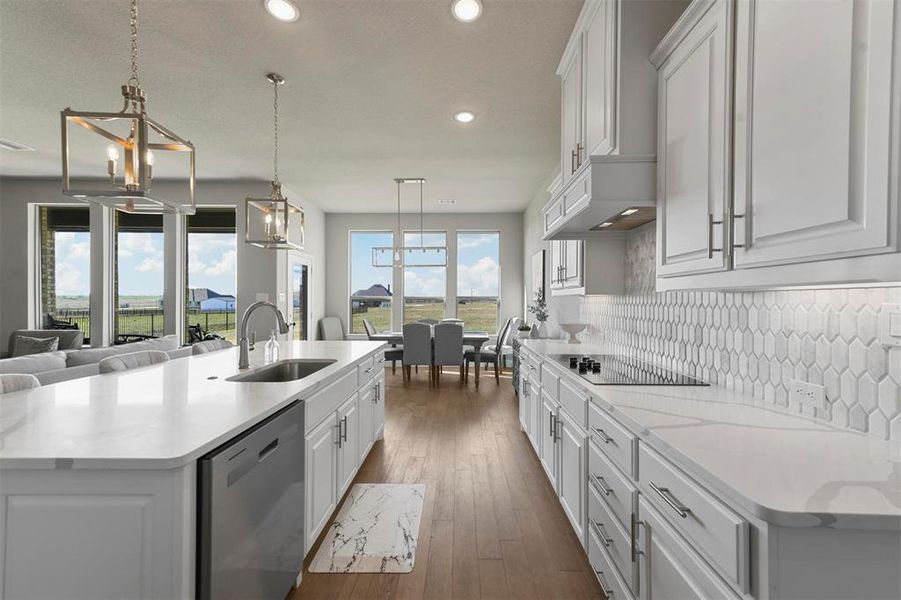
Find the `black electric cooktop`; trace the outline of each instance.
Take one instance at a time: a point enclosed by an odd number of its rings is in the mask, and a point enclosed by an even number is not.
[[[626,356],[606,354],[586,355],[562,354],[549,357],[594,385],[671,385],[704,386],[709,385],[697,379],[671,371],[665,368],[649,364]]]

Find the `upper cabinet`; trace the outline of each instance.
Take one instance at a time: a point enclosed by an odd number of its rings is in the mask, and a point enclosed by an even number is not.
[[[655,189],[656,72],[647,57],[687,4],[679,0],[661,3],[657,0],[586,0],[558,67],[561,84],[561,185],[545,208],[544,239],[568,239],[633,228],[654,219]]]
[[[901,45],[896,43],[901,25],[898,3],[886,0],[785,0],[778,2],[755,0],[696,0],[651,57],[659,67],[658,236],[658,289],[759,287],[901,280],[901,255],[899,251],[899,80],[901,76]]]

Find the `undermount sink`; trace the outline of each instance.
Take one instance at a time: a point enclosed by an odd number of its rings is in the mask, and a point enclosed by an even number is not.
[[[261,368],[255,369],[229,377],[226,381],[237,382],[251,382],[274,383],[294,381],[302,379],[319,371],[335,363],[337,359],[290,359],[276,362]]]

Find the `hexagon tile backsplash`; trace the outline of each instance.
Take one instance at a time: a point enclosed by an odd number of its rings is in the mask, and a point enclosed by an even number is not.
[[[784,290],[752,292],[653,292],[653,270],[653,227],[645,226],[628,238],[626,263],[632,284],[629,295],[583,297],[580,306],[581,319],[591,325],[582,337],[584,342],[606,342],[619,351],[646,361],[664,365],[714,384],[719,384],[776,405],[886,439],[901,440],[901,347],[885,348],[877,338],[877,316],[882,303],[901,303],[901,287]],[[793,378],[826,385],[827,410],[806,408],[789,401],[788,381]]]

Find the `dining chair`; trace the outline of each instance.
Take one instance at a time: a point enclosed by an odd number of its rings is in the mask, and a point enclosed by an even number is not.
[[[141,351],[110,356],[99,361],[98,366],[99,372],[103,374],[130,370],[167,362],[170,360],[166,352],[156,350]]]
[[[396,374],[396,363],[403,360],[403,347],[393,347],[384,351],[384,357],[386,361],[390,361],[392,366],[392,374]],[[377,335],[378,332],[368,319],[363,319],[364,328],[368,339],[372,340],[373,335]]]
[[[420,323],[408,323],[403,325],[403,368],[406,380],[412,380],[412,366],[425,365],[429,366],[429,374],[430,386],[433,379],[433,372],[431,328],[428,324]]]
[[[498,334],[498,343],[494,345],[488,346],[482,349],[479,355],[479,361],[483,364],[493,364],[496,382],[499,384],[499,371],[500,355],[497,350],[499,346],[502,347],[502,343],[506,338],[512,324],[512,318],[509,318]],[[469,350],[464,353],[464,380],[468,382],[469,370],[469,364],[476,361],[476,354],[474,350]]]
[[[518,317],[510,317],[504,326],[498,333],[495,344],[486,346],[486,349],[499,355],[500,361],[500,370],[506,369],[506,356],[513,354],[513,349],[510,340],[512,336],[517,329],[522,320]]]
[[[234,346],[232,343],[224,339],[215,339],[213,340],[208,340],[197,342],[192,346],[192,355],[197,355],[209,353],[230,348]]]
[[[34,375],[15,373],[13,374],[0,374],[0,394],[4,394],[33,389],[37,388],[41,386],[40,382]]]
[[[319,320],[320,334],[320,339],[329,341],[344,340],[345,336],[342,324],[338,317],[326,316]]]
[[[456,323],[461,325],[465,324],[463,320],[458,318],[445,318],[440,320],[440,323]]]
[[[434,377],[436,385],[440,385],[440,378],[443,366],[458,366],[460,370],[460,382],[464,382],[463,358],[463,328],[462,324],[447,322],[442,322],[434,326]]]

